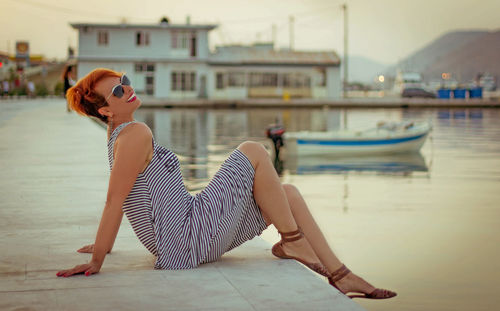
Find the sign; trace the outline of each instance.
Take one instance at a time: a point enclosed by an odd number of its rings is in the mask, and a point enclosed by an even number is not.
[[[16,44],[16,58],[29,58],[29,42],[25,41],[17,41]]]

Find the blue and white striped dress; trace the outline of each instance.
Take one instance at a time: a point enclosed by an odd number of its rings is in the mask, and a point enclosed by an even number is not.
[[[189,193],[184,185],[177,156],[171,151],[157,144],[153,139],[153,157],[145,170],[137,176],[136,182],[123,205],[123,210],[140,242],[153,254],[157,256],[155,269],[183,269],[196,268],[199,264],[215,261],[226,252],[259,235],[267,226],[253,196],[254,169],[249,160],[242,152],[236,149],[223,164],[205,189],[194,196]],[[113,152],[114,144],[119,134],[125,127],[133,122],[120,124],[112,133],[108,143],[108,152],[110,169],[113,165]]]

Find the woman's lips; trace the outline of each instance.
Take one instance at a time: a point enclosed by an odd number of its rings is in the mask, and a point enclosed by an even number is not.
[[[137,98],[135,94],[134,96],[127,101],[130,103],[136,100]]]

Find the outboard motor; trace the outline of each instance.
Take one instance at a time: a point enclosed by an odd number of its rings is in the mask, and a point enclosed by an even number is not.
[[[283,126],[278,124],[272,124],[266,129],[266,133],[267,137],[271,139],[273,143],[275,152],[274,165],[279,175],[282,172],[283,168],[283,163],[280,159],[279,156],[280,148],[285,145],[284,144],[283,137],[282,137],[285,132],[285,130]]]

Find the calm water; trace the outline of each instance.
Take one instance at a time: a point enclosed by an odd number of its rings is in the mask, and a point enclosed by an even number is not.
[[[246,140],[255,140],[271,146],[265,135],[265,126],[278,120],[284,124],[288,131],[303,130],[333,130],[341,128],[366,129],[375,125],[377,121],[397,121],[411,119],[432,121],[434,130],[418,155],[345,159],[320,158],[289,161],[284,158],[283,182],[294,184],[301,190],[319,224],[339,257],[353,270],[375,285],[396,290],[400,296],[390,301],[357,301],[369,310],[500,310],[500,304],[498,279],[500,271],[500,109],[440,109],[314,110],[295,109],[291,110],[166,110],[141,109],[136,118],[149,124],[158,142],[177,153],[181,161],[188,189],[195,192],[203,188],[222,162],[237,145]],[[262,237],[272,243],[279,239],[275,229],[267,229]]]

